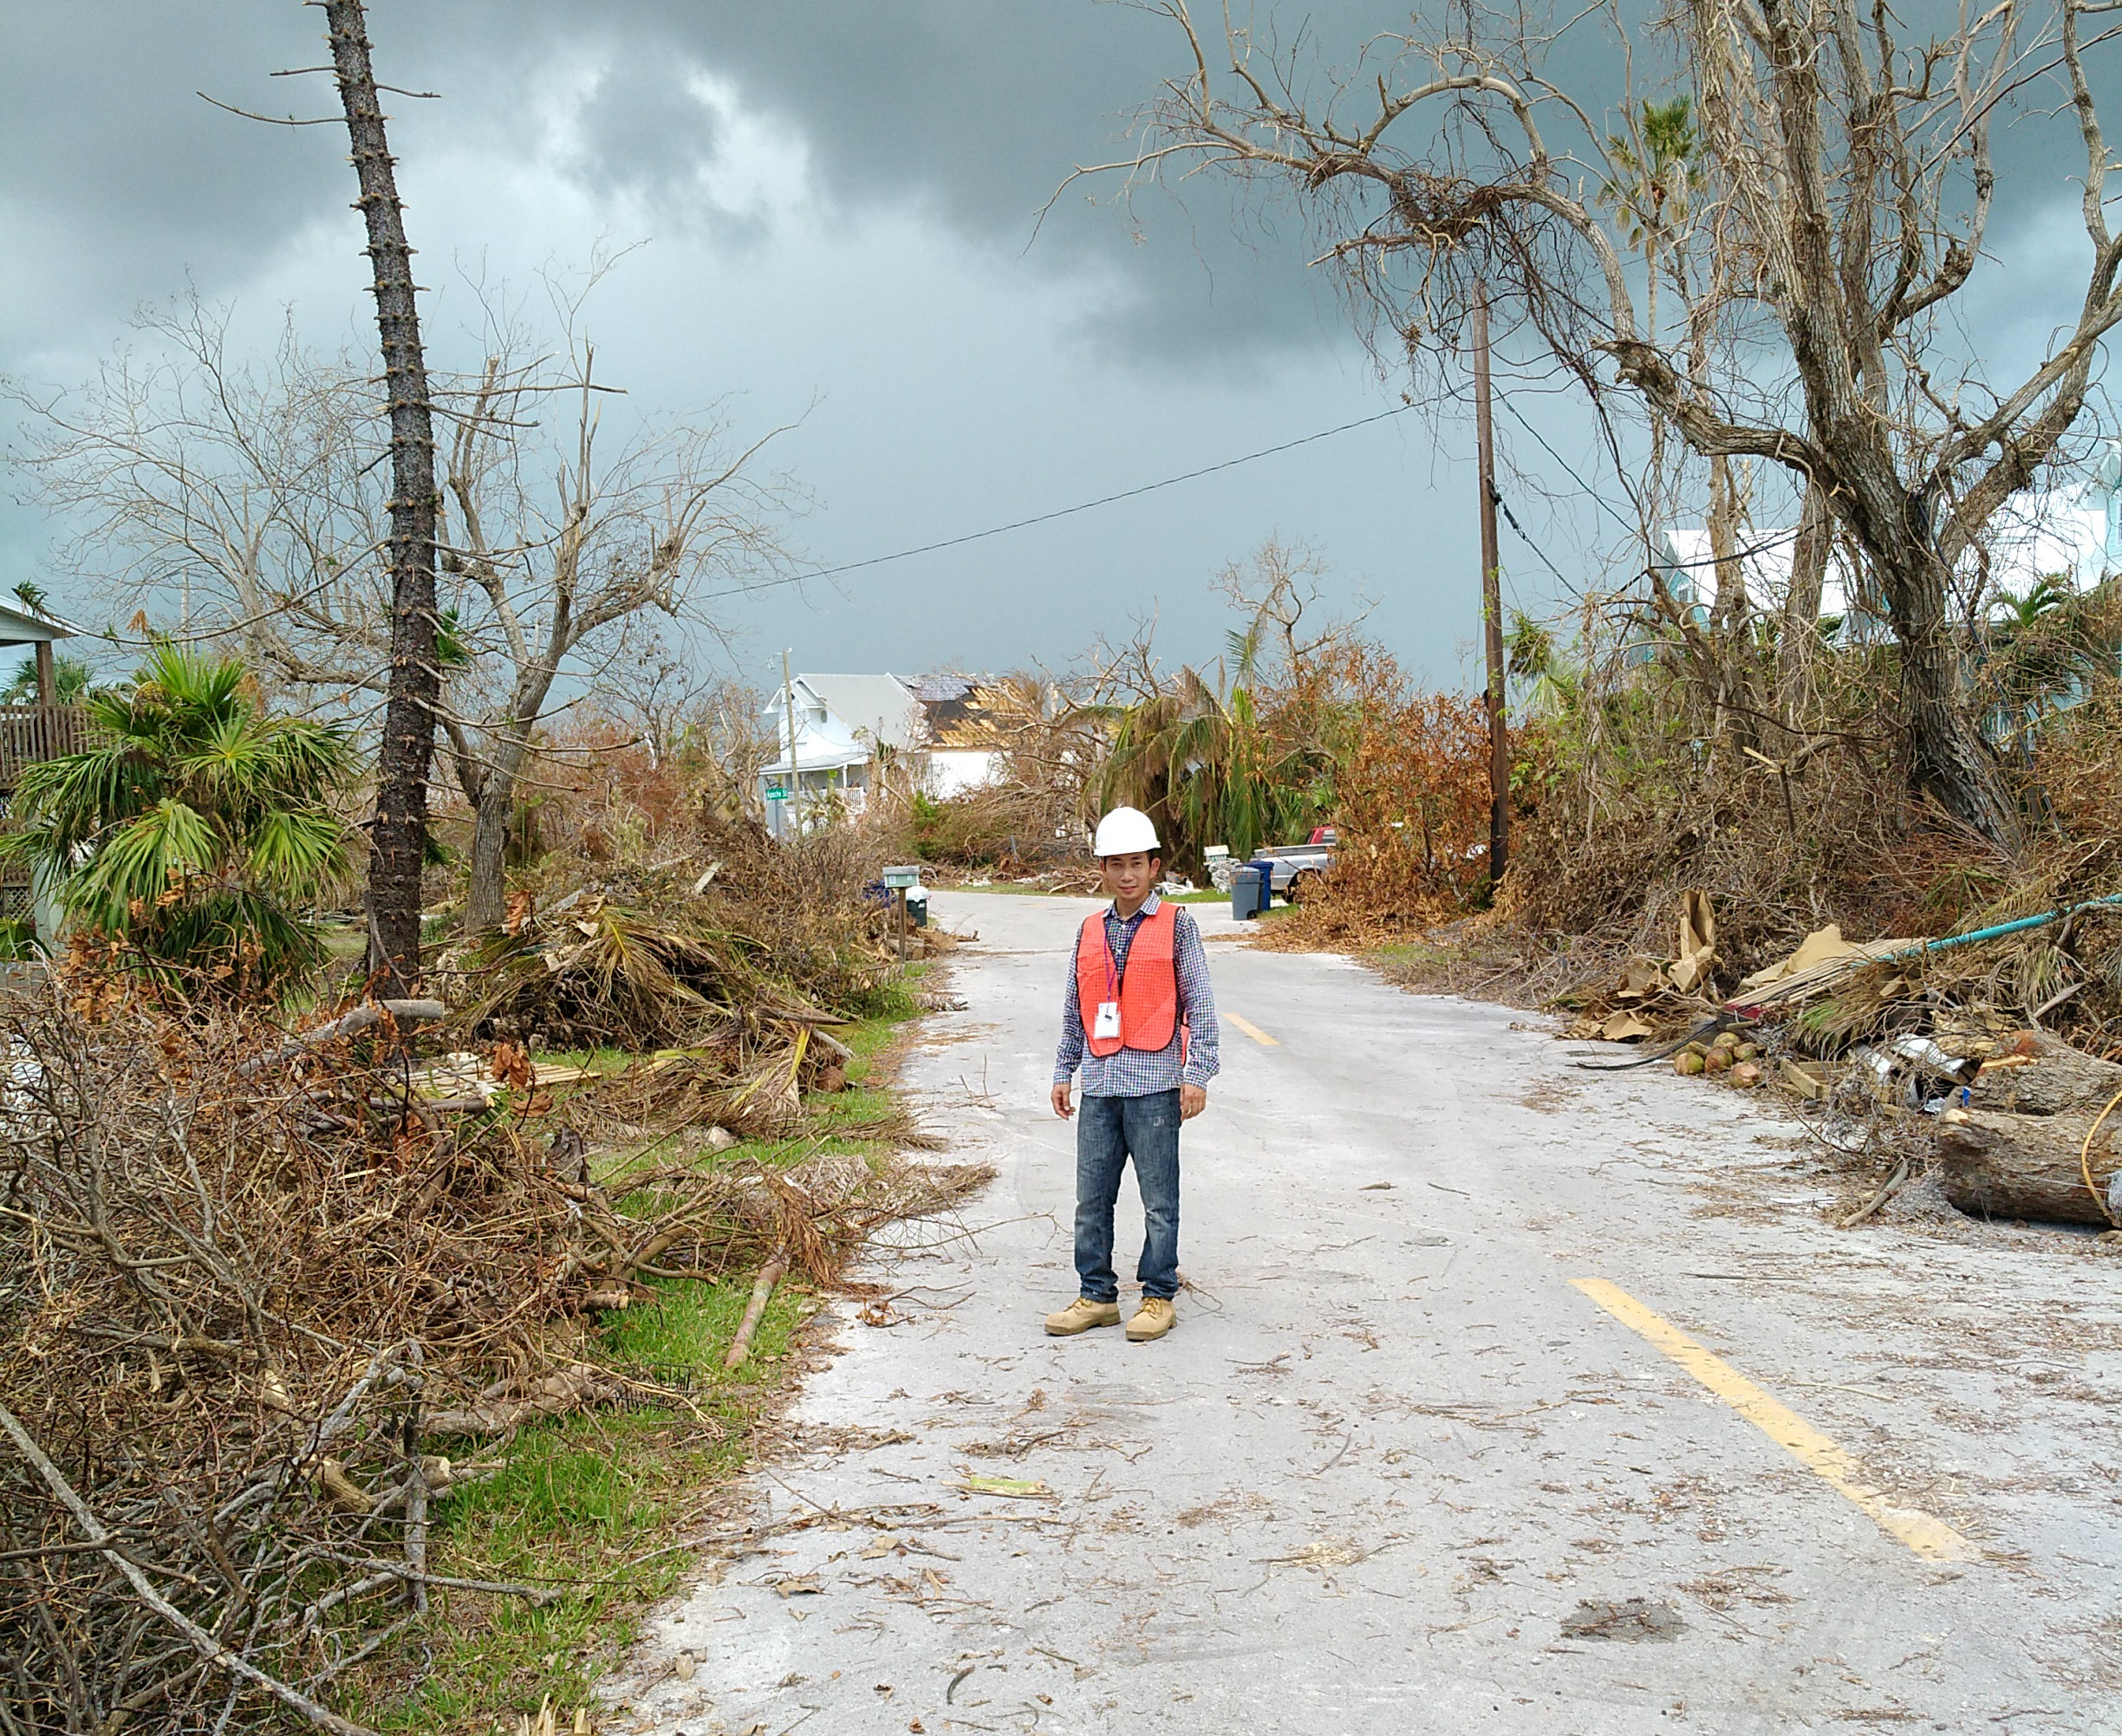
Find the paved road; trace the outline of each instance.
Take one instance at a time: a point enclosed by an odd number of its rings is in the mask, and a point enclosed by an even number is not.
[[[2119,1259],[2082,1238],[1969,1226],[1922,1206],[1851,1233],[1827,1226],[1832,1185],[1791,1126],[1739,1096],[1655,1070],[1604,1079],[1570,1069],[1572,1049],[1498,1007],[1399,993],[1344,959],[1257,953],[1207,912],[1220,1002],[1273,1044],[1226,1025],[1223,1075],[1185,1141],[1180,1325],[1160,1344],[1043,1337],[1040,1317],[1071,1296],[1072,1133],[1044,1108],[1065,950],[1089,901],[938,894],[938,914],[981,935],[954,966],[966,1011],[934,1019],[908,1072],[935,1122],[999,1167],[960,1239],[880,1266],[901,1297],[881,1328],[842,1310],[841,1355],[811,1375],[790,1443],[747,1485],[749,1540],[717,1549],[612,1688],[615,1730],[780,1734],[973,1730],[1377,1733],[2112,1732],[2122,1725],[2122,1468],[2116,1434]],[[980,1475],[1036,1481],[1051,1498],[970,1492]],[[1141,1232],[1130,1181],[1123,1197],[1123,1273]]]

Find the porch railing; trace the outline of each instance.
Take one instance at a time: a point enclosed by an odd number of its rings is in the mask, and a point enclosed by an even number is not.
[[[24,767],[81,751],[87,744],[87,716],[79,707],[23,704],[0,705],[0,794],[14,790]]]
[[[25,767],[82,750],[89,742],[86,714],[77,707],[33,704],[0,705],[0,830],[8,829],[12,796]],[[29,872],[26,863],[0,861],[0,920],[21,920],[31,914],[33,901]]]

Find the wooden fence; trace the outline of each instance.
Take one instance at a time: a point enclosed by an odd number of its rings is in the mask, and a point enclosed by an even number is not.
[[[0,830],[8,826],[7,810],[23,770],[29,765],[80,751],[88,744],[86,714],[78,707],[21,704],[0,705]],[[33,898],[28,867],[12,862],[0,863],[0,920],[28,918],[32,913]]]

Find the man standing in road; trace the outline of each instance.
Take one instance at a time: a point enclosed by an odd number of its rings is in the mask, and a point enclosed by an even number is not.
[[[1153,822],[1138,809],[1120,807],[1102,819],[1093,842],[1110,905],[1086,919],[1078,933],[1064,1002],[1063,1029],[1051,1096],[1056,1115],[1071,1117],[1071,1082],[1079,1064],[1083,1070],[1074,1237],[1079,1298],[1045,1321],[1048,1334],[1064,1336],[1119,1323],[1118,1289],[1112,1262],[1115,1207],[1123,1168],[1131,1156],[1146,1219],[1146,1239],[1137,1270],[1143,1299],[1125,1330],[1130,1343],[1160,1339],[1173,1326],[1178,1283],[1179,1128],[1207,1107],[1206,1083],[1218,1072],[1218,1030],[1205,953],[1197,927],[1186,911],[1162,901],[1155,889],[1162,873],[1161,848]]]

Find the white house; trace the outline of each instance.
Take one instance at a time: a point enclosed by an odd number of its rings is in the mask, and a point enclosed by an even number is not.
[[[918,782],[926,738],[921,708],[913,689],[893,675],[804,673],[793,679],[794,751],[791,754],[789,687],[778,689],[764,714],[778,738],[778,755],[761,773],[769,828],[775,836],[784,836],[793,826],[799,785],[805,824],[830,812],[857,816],[867,810],[877,777],[898,765]]]
[[[1988,536],[1988,581],[1995,592],[2022,598],[2043,578],[2063,575],[2076,589],[2088,588],[2110,574],[2122,573],[2122,440],[2108,440],[2089,480],[2080,486],[2024,492],[2010,499],[1992,521]],[[1704,621],[1715,594],[1715,574],[1709,533],[1705,528],[1675,526],[1663,532],[1657,568],[1676,602]],[[1737,535],[1742,575],[1754,606],[1780,609],[1787,593],[1793,566],[1794,530],[1748,527]],[[1823,577],[1820,614],[1841,620],[1839,636],[1846,641],[1887,637],[1881,600],[1866,606],[1838,536]],[[1650,653],[1647,641],[1634,660]]]
[[[915,691],[925,713],[927,759],[924,794],[942,800],[990,784],[1001,774],[1001,744],[990,706],[991,679],[955,675],[931,675],[916,683]]]

